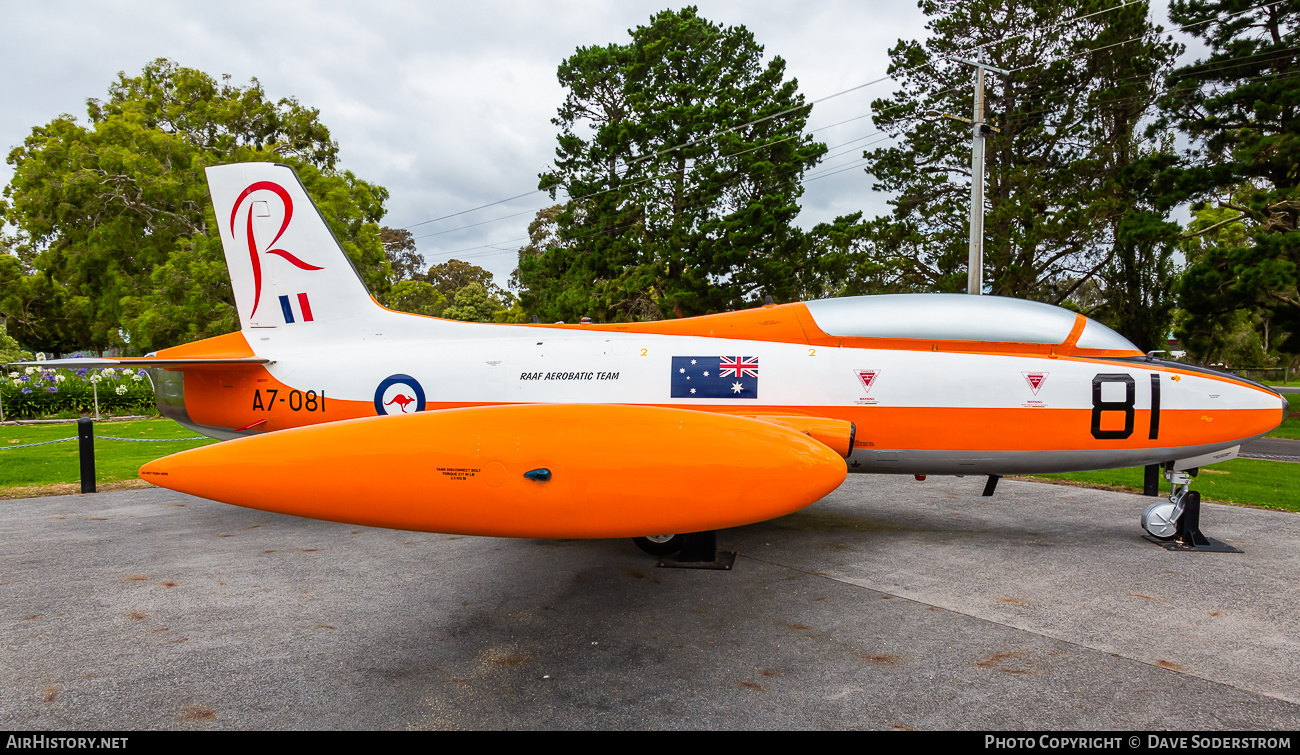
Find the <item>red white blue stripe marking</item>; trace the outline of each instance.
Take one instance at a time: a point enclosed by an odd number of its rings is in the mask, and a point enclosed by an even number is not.
[[[296,296],[299,313],[303,322],[310,322],[314,320],[309,301],[306,293],[300,293]],[[278,297],[286,324],[291,324],[295,323],[295,315],[294,308],[288,295],[282,295]]]

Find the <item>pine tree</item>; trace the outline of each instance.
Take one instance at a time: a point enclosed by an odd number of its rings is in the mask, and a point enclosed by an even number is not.
[[[1114,0],[1080,4],[1058,0],[922,0],[932,34],[925,42],[901,41],[891,52],[891,71],[902,84],[898,93],[873,103],[876,125],[902,141],[867,153],[878,188],[895,194],[892,214],[869,224],[875,260],[891,260],[898,269],[895,284],[912,290],[964,292],[969,240],[970,126],[942,114],[964,116],[970,111],[972,67],[954,59],[982,56],[985,63],[1008,72],[986,74],[986,118],[996,130],[987,135],[983,279],[988,293],[1062,303],[1096,281],[1119,246],[1147,242],[1150,233],[1120,241],[1120,224],[1135,201],[1123,184],[1125,171],[1153,147],[1142,143],[1138,126],[1162,69],[1177,50],[1146,19],[1143,6],[1084,17],[1120,5]],[[1108,280],[1109,287],[1140,284],[1117,274]]]
[[[571,320],[587,315],[599,320],[625,320],[694,315],[740,307],[769,295],[785,300],[798,297],[800,274],[808,267],[807,248],[792,221],[799,210],[801,172],[814,165],[825,148],[802,133],[809,111],[795,81],[785,79],[782,58],[763,62],[763,48],[743,26],[725,27],[699,17],[695,8],[657,13],[647,25],[631,30],[629,43],[581,48],[559,66],[559,80],[569,92],[554,122],[560,129],[554,169],[542,175],[540,185],[556,196],[561,189],[571,198],[555,216],[556,240],[543,249],[521,252],[518,281],[530,291],[524,296],[544,319]]]
[[[1258,310],[1284,338],[1281,348],[1292,355],[1300,352],[1300,81],[1300,2],[1293,0],[1262,5],[1244,0],[1177,0],[1170,5],[1171,18],[1204,41],[1211,48],[1208,57],[1175,71],[1162,104],[1170,121],[1193,138],[1195,147],[1174,183],[1176,190],[1205,198],[1236,214],[1224,221],[1243,223],[1247,234],[1238,241],[1210,244],[1189,267],[1179,287],[1180,303],[1189,315],[1179,333],[1191,343],[1210,348],[1219,332]],[[1215,228],[1191,228],[1189,234],[1205,234]]]

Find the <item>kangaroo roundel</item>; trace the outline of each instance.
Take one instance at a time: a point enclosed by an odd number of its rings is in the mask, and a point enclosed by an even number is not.
[[[380,415],[408,414],[426,410],[425,394],[419,382],[409,375],[396,374],[382,380],[375,391],[374,401],[376,412]]]

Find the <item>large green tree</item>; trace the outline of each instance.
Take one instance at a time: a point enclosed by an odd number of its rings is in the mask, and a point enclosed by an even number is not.
[[[1080,179],[1081,197],[1093,219],[1093,239],[1102,259],[1094,280],[1081,275],[1070,283],[1072,301],[1083,304],[1086,298],[1078,295],[1078,280],[1095,285],[1096,305],[1081,308],[1123,334],[1145,352],[1163,348],[1172,328],[1176,274],[1173,257],[1181,227],[1167,218],[1175,199],[1153,188],[1156,176],[1175,161],[1172,134],[1145,133],[1166,77],[1182,47],[1161,36],[1162,29],[1149,23],[1147,4],[1119,5],[1113,0],[1081,6],[1079,13],[1101,12],[1079,31],[1088,50],[1078,56],[1084,80],[1090,81],[1082,116],[1085,157],[1074,165]]]
[[[1145,5],[1115,10],[1119,0],[1090,0],[1081,4],[1061,0],[921,0],[931,34],[924,42],[902,40],[891,52],[891,70],[902,85],[894,95],[873,102],[875,124],[901,141],[866,153],[878,188],[894,194],[892,214],[869,223],[867,253],[847,277],[848,288],[885,286],[898,290],[965,291],[971,183],[970,126],[940,114],[970,114],[972,67],[956,59],[978,57],[1008,73],[987,74],[985,117],[997,130],[987,134],[983,280],[989,293],[1063,303],[1104,272],[1117,249],[1129,245],[1134,265],[1141,265],[1146,245],[1153,242],[1150,224],[1121,234],[1121,222],[1133,206],[1135,188],[1125,172],[1154,147],[1142,141],[1139,123],[1156,92],[1159,76],[1177,50],[1146,20]],[[1143,285],[1120,263],[1106,281],[1109,287]],[[1158,208],[1152,221],[1163,221]]]
[[[1220,235],[1212,224],[1189,229],[1189,233],[1207,235],[1207,242],[1190,265],[1180,284],[1180,305],[1189,313],[1179,333],[1193,346],[1216,349],[1220,334],[1245,318],[1262,316],[1286,338],[1281,347],[1292,356],[1300,351],[1300,79],[1300,0],[1263,4],[1241,0],[1175,0],[1170,7],[1171,18],[1202,39],[1209,48],[1208,56],[1173,73],[1163,105],[1171,121],[1191,136],[1195,145],[1177,182],[1181,188],[1233,213],[1223,224],[1240,223],[1244,233]]]
[[[443,294],[449,300],[454,300],[458,292],[470,284],[477,283],[491,295],[499,297],[501,292],[494,282],[492,273],[481,267],[458,259],[450,259],[448,261],[430,266],[422,278]]]
[[[1210,317],[1185,311],[1181,313],[1178,331],[1183,336],[1182,344],[1193,358],[1204,363],[1225,364],[1232,367],[1255,367],[1276,365],[1284,356],[1278,348],[1278,336],[1285,340],[1287,332],[1278,333],[1273,326],[1273,312],[1268,306],[1242,306],[1220,316]],[[1224,249],[1238,249],[1250,244],[1250,233],[1242,213],[1229,207],[1221,207],[1206,203],[1199,206],[1179,243],[1190,269],[1204,264],[1208,256],[1221,254]],[[1225,197],[1230,204],[1241,203],[1257,190],[1254,186],[1247,184]]]
[[[203,171],[209,165],[246,161],[275,161],[292,165],[368,286],[382,294],[390,278],[379,226],[388,192],[336,167],[338,149],[316,111],[290,98],[270,101],[256,79],[241,87],[161,58],[147,65],[139,76],[120,74],[105,100],[89,99],[86,124],[67,114],[37,128],[7,157],[15,175],[4,193],[3,219],[18,229],[17,257],[0,258],[0,309],[13,335],[29,347],[50,351],[117,348],[146,351],[236,330],[239,325]]]
[[[406,229],[385,227],[381,229],[380,238],[392,271],[393,282],[419,279],[426,267],[425,259],[418,251],[412,232]]]
[[[802,172],[816,163],[825,148],[802,133],[809,110],[779,56],[764,62],[764,49],[746,28],[712,23],[691,8],[655,14],[648,25],[631,29],[628,43],[580,48],[559,66],[558,78],[568,92],[554,122],[560,129],[554,168],[541,176],[540,187],[570,198],[554,217],[556,243],[521,251],[518,280],[527,290],[526,305],[545,319],[570,320],[587,315],[599,320],[628,320],[691,315],[740,307],[767,294],[784,300],[798,297],[799,277],[808,266],[807,248],[792,221],[798,212]]]

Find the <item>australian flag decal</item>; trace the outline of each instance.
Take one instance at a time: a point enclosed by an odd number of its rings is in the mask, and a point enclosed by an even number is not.
[[[758,399],[758,357],[674,356],[672,360],[671,397],[697,399]]]

